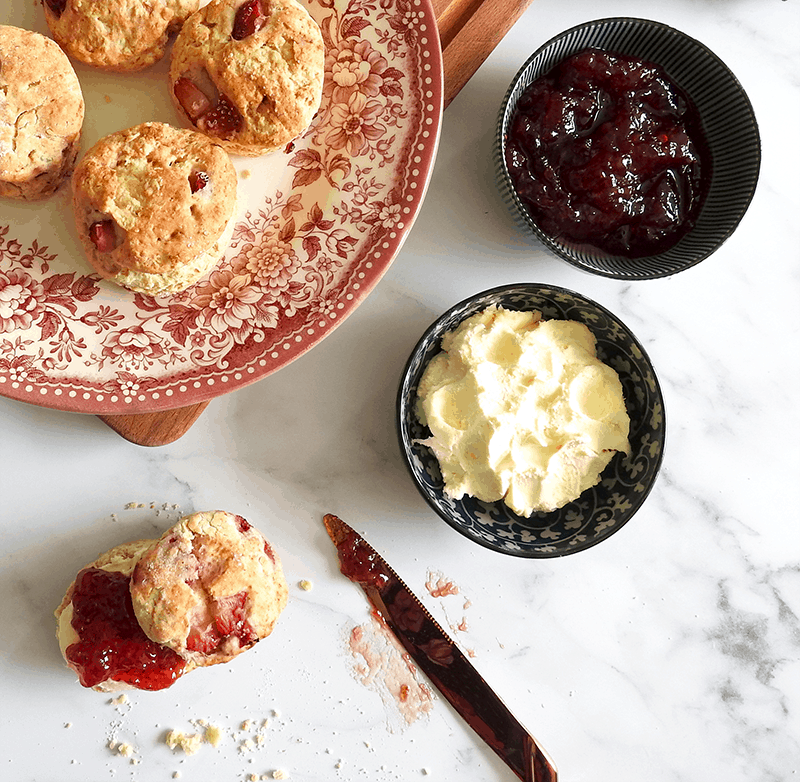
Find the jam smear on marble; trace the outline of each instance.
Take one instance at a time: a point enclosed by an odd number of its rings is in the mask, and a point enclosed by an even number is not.
[[[129,589],[130,575],[91,567],[83,570],[77,576],[72,597],[72,626],[82,639],[66,649],[67,660],[76,668],[82,686],[91,687],[109,679],[129,684],[143,690],[159,690],[169,687],[183,672],[186,662],[173,651],[150,640],[140,627],[134,613]]]
[[[633,258],[659,253],[673,246],[694,225],[707,188],[711,163],[697,111],[686,94],[655,64],[595,49],[585,49],[566,60],[532,83],[521,96],[509,125],[505,159],[517,192],[541,230],[547,235],[575,245],[592,247],[617,255]]]

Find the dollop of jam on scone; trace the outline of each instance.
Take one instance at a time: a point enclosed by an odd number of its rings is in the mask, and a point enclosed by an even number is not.
[[[227,662],[270,634],[287,601],[288,591],[278,556],[262,535],[242,517],[220,511],[195,513],[182,519],[158,540],[141,540],[115,547],[79,572],[56,611],[58,640],[63,656],[84,686],[105,692],[133,688],[147,690],[164,689],[196,667]]]
[[[83,686],[105,692],[132,688],[156,691],[168,687],[191,667],[178,654],[147,637],[136,619],[130,593],[131,572],[139,558],[155,541],[141,540],[115,547],[81,570],[67,592],[56,613],[58,624],[57,634],[62,653],[69,666],[74,670]]]
[[[78,151],[84,115],[84,101],[77,77],[66,55],[51,39],[37,33],[10,26],[0,26],[0,196],[22,200],[37,200],[52,195],[72,172]]]
[[[321,31],[304,7],[294,0],[214,0],[192,15],[180,32],[173,47],[170,71],[173,98],[180,113],[197,129],[218,140],[230,153],[254,156],[281,149],[309,126],[320,105],[324,72],[324,46]]]
[[[132,290],[154,295],[184,290],[205,275],[223,256],[229,245],[235,217],[237,177],[226,151],[202,134],[159,123],[146,123],[102,138],[80,161],[73,176],[73,202],[77,229],[89,261],[100,275]]]
[[[86,64],[106,70],[122,72],[138,71],[154,64],[164,56],[170,36],[177,32],[188,17],[198,9],[200,0],[84,0],[43,0],[46,20],[53,37],[69,55]]]
[[[133,605],[138,621],[149,637],[177,652],[183,658],[198,666],[226,662],[271,633],[276,621],[286,604],[288,592],[279,559],[265,538],[242,517],[221,511],[195,513],[181,520],[141,557],[134,570],[131,582]]]

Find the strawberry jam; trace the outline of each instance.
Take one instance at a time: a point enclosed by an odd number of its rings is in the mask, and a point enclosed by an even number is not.
[[[697,111],[687,96],[657,65],[595,49],[587,49],[565,60],[529,86],[519,100],[509,126],[505,160],[516,190],[542,232],[555,239],[631,258],[656,254],[670,248],[695,224],[711,169]]]
[[[170,686],[183,672],[185,662],[173,651],[152,641],[144,634],[134,614],[129,588],[130,576],[91,567],[83,570],[77,576],[72,597],[73,616],[71,624],[82,640],[69,646],[66,651],[66,659],[76,669],[82,686],[92,687],[109,679],[129,684],[142,690],[159,690]]]

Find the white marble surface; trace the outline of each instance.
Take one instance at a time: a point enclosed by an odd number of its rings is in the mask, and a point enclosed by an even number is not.
[[[446,112],[437,162],[423,209],[393,266],[360,308],[317,348],[270,378],[213,402],[187,435],[172,445],[150,450],[124,442],[95,417],[61,413],[0,399],[0,515],[3,545],[0,554],[0,778],[14,782],[88,780],[243,780],[284,768],[296,782],[515,779],[440,697],[428,715],[406,726],[394,701],[358,679],[347,640],[352,628],[370,621],[361,591],[340,575],[320,518],[333,511],[364,533],[447,627],[467,621],[455,635],[484,676],[550,752],[569,782],[790,782],[800,770],[800,597],[798,282],[800,252],[798,177],[800,9],[796,0],[536,0]],[[440,522],[417,494],[400,460],[393,427],[394,397],[403,362],[426,325],[454,302],[493,285],[525,281],[554,283],[586,294],[620,315],[646,345],[665,393],[668,438],[663,470],[647,502],[631,522],[601,546],[561,560],[522,561],[481,549]],[[496,112],[509,81],[530,52],[552,35],[583,20],[616,15],[651,16],[686,31],[710,46],[734,70],[754,103],[763,141],[763,171],[753,204],[734,236],[706,262],[673,278],[630,284],[586,275],[549,256],[517,231],[495,191],[490,154]],[[63,665],[53,635],[53,610],[75,572],[98,553],[124,540],[157,535],[183,512],[215,508],[242,513],[266,533],[283,557],[291,600],[272,637],[232,664],[195,673],[163,693],[135,693],[124,706],[80,687]],[[162,739],[167,728],[190,730],[195,719],[208,719],[225,728],[225,742],[190,756],[168,750]],[[263,744],[242,753],[241,721],[270,719]],[[430,573],[441,573],[460,587],[460,595],[435,598],[424,588]],[[133,759],[112,752],[107,741],[130,743]]]

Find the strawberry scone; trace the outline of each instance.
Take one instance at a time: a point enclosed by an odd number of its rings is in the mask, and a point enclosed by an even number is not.
[[[283,148],[309,126],[320,105],[324,75],[324,46],[321,31],[304,7],[294,0],[213,0],[190,17],[176,39],[171,56],[170,77],[173,97],[178,110],[195,128],[215,138],[232,154],[255,156]]]
[[[79,572],[56,611],[58,639],[62,654],[70,668],[74,669],[82,686],[103,692],[111,692],[128,689],[159,690],[168,687],[192,666],[174,652],[147,637],[136,619],[130,595],[131,574],[140,556],[157,542],[153,540],[141,540],[118,546],[102,555]]]
[[[84,101],[80,84],[66,54],[50,39],[37,33],[12,26],[0,25],[0,196],[27,201],[39,200],[52,195],[72,172],[79,147],[84,116]]]
[[[173,650],[192,665],[203,666],[227,662],[270,634],[287,601],[288,591],[279,559],[262,534],[241,517],[222,511],[196,513],[181,520],[141,557],[134,569],[131,580],[131,594],[136,615],[147,636]]]
[[[58,640],[63,656],[83,686],[107,693],[127,689],[157,690],[167,688],[195,667],[227,662],[270,634],[287,601],[288,591],[278,556],[263,536],[242,517],[221,511],[195,513],[182,519],[157,540],[140,540],[114,547],[79,572],[56,611]]]
[[[170,36],[178,31],[187,18],[198,9],[200,0],[43,0],[46,21],[54,39],[70,56],[88,65],[109,71],[128,72],[138,71],[153,65],[164,56]]]
[[[237,180],[235,170],[226,152],[202,134],[161,123],[146,123],[108,135],[97,142],[78,164],[73,177],[73,203],[77,230],[89,261],[101,276],[134,291],[155,295],[185,290],[211,270],[220,260],[229,246],[235,218]]]

